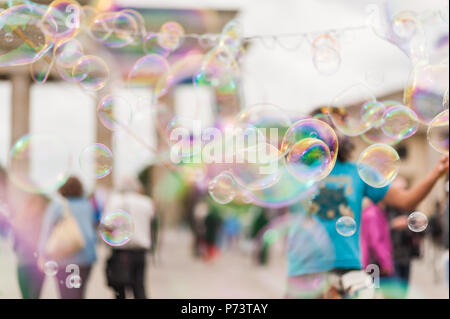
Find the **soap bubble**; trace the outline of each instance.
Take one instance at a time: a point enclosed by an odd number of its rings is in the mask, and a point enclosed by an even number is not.
[[[363,105],[362,112],[361,116],[362,120],[370,125],[370,127],[379,127],[383,124],[384,120],[385,105],[383,103],[376,101],[372,101]]]
[[[167,22],[161,26],[160,31],[158,38],[158,42],[160,46],[168,50],[173,51],[177,49],[181,45],[183,38],[184,34],[184,30],[182,26],[178,23],[171,21],[173,22]]]
[[[109,78],[110,71],[107,65],[101,58],[94,56],[88,56],[81,57],[78,61],[74,66],[72,74],[75,81],[84,89],[97,91],[105,87],[106,83]]]
[[[234,127],[244,129],[257,129],[261,134],[265,142],[274,146],[275,148],[280,149],[281,147],[282,140],[286,132],[292,124],[288,115],[279,107],[268,103],[260,103],[262,104],[257,104],[243,110],[236,118],[234,122]]]
[[[341,63],[341,59],[339,51],[339,46],[337,40],[329,34],[323,34],[318,36],[314,39],[312,43],[313,57],[313,63],[315,67],[321,74],[326,75],[330,75],[335,73],[339,68]]]
[[[170,54],[170,50],[166,49],[159,45],[158,40],[158,34],[156,33],[149,33],[145,38],[143,42],[143,49],[146,54],[156,54],[161,56],[166,57]]]
[[[399,169],[400,159],[396,151],[391,146],[384,144],[373,144],[367,148],[361,153],[357,163],[358,174],[365,183],[373,187],[380,188],[390,184],[397,175]]]
[[[158,98],[162,96],[167,92],[168,85],[168,76],[170,73],[170,67],[167,61],[164,57],[154,54],[150,54],[143,57],[136,62],[129,73],[127,79],[129,87],[151,89],[154,97]]]
[[[437,151],[443,154],[449,154],[449,110],[447,109],[436,116],[431,122],[429,126],[427,131],[427,135],[428,143]]]
[[[424,231],[427,227],[428,223],[428,220],[426,215],[420,212],[414,212],[409,215],[407,220],[409,229],[414,232],[420,232]]]
[[[365,86],[361,84],[357,84],[345,90],[336,96],[331,103],[330,107],[328,107],[327,112],[336,128],[344,134],[350,136],[357,136],[369,130],[372,126],[360,115],[364,114],[364,109],[368,103],[375,103],[376,99]]]
[[[58,264],[54,261],[47,261],[44,265],[44,273],[48,276],[56,276],[56,275],[58,272]]]
[[[26,65],[34,62],[40,59],[48,50],[51,43],[51,38],[41,31],[41,20],[45,11],[34,5],[23,5],[15,6],[0,12],[0,67],[7,66]]]
[[[54,55],[53,46],[50,46],[46,53],[38,60],[30,65],[30,72],[31,76],[36,83],[45,83],[49,76],[55,61]]]
[[[416,13],[411,11],[402,11],[395,15],[392,21],[392,30],[396,36],[400,37],[403,40],[411,40],[418,31],[419,26],[419,22]]]
[[[120,11],[118,12],[107,12],[98,14],[95,18],[91,25],[89,34],[96,40],[100,42],[105,46],[112,48],[121,48],[129,45],[136,41],[136,37],[140,32],[139,27],[134,17],[125,12]]]
[[[410,107],[417,115],[421,122],[428,125],[435,116],[442,111],[442,102],[449,84],[449,65],[443,63],[434,65],[428,64],[418,64],[414,69],[409,79],[404,91],[404,101],[405,105]]]
[[[270,144],[264,142],[235,150],[235,158],[230,169],[233,176],[238,184],[243,187],[250,190],[264,189],[273,185],[279,181],[279,173],[278,175],[280,153],[277,148]]]
[[[194,76],[194,82],[198,85],[210,85],[216,87],[225,86],[236,78],[239,73],[239,67],[237,62],[231,53],[227,48],[221,46],[211,49],[205,56],[199,73]]]
[[[8,160],[8,170],[9,176],[13,183],[20,188],[28,192],[37,193],[50,193],[55,191],[66,182],[70,172],[71,166],[71,155],[66,143],[55,136],[40,134],[38,135],[26,135],[16,141],[11,149]]]
[[[227,23],[223,29],[220,37],[219,46],[226,47],[236,58],[242,48],[243,33],[241,24],[236,20],[232,20]]]
[[[231,202],[235,198],[236,192],[236,186],[235,182],[233,178],[229,173],[223,172],[210,181],[208,187],[208,191],[211,197],[215,201],[220,204],[226,204]]]
[[[132,219],[130,215],[124,211],[120,210],[108,213],[102,217],[100,224],[100,234],[105,243],[113,247],[122,246],[129,242],[134,231],[134,225]]]
[[[70,82],[74,81],[73,78],[73,69],[77,62],[84,56],[82,44],[79,41],[74,39],[70,39],[57,45],[54,52],[56,70],[63,80]]]
[[[404,139],[409,137],[415,134],[419,126],[419,122],[417,116],[413,110],[405,106],[401,105],[395,105],[397,106],[392,106],[387,109],[384,114],[384,122],[382,128],[383,131],[386,135],[395,139]]]
[[[284,162],[289,172],[300,181],[314,180],[318,181],[326,177],[332,170],[336,161],[338,150],[338,142],[336,134],[328,124],[320,120],[314,119],[305,119],[297,122],[292,125],[286,133],[282,143],[281,152],[285,155]]]
[[[42,21],[42,30],[57,43],[75,37],[79,31],[80,25],[81,8],[78,2],[70,0],[54,0],[48,7]]]
[[[105,95],[100,101],[97,108],[97,115],[100,121],[104,126],[110,130],[114,131],[120,128],[127,127],[130,123],[132,119],[132,109],[130,105],[127,100],[119,96],[111,95]]]
[[[85,148],[80,155],[79,159],[79,163],[82,170],[84,172],[87,174],[91,173],[90,169],[94,169],[94,176],[98,179],[105,177],[111,173],[112,169],[113,159],[113,155],[109,148],[104,145],[99,143],[95,143]]]
[[[339,218],[336,222],[336,231],[342,236],[349,237],[355,234],[357,227],[355,220],[351,217],[347,216],[344,216]]]

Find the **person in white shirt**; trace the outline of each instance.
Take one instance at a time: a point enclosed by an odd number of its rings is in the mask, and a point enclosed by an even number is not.
[[[117,299],[125,299],[127,289],[130,288],[133,292],[135,299],[146,299],[145,282],[146,255],[151,247],[151,222],[154,215],[154,204],[150,197],[143,194],[143,188],[138,180],[131,178],[124,178],[120,183],[116,190],[111,193],[107,200],[103,214],[107,214],[112,212],[121,210],[129,214],[134,225],[133,233],[129,241],[122,246],[113,247],[111,256],[108,260],[106,270],[108,285],[113,288]]]

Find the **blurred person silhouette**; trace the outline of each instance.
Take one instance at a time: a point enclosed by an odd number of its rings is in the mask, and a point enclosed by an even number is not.
[[[393,276],[394,272],[394,264],[392,243],[390,233],[390,227],[388,217],[384,209],[385,208],[382,202],[375,204],[366,199],[363,202],[363,207],[361,219],[360,242],[361,247],[362,265],[365,270],[371,264],[379,266],[380,274],[383,277]]]
[[[334,252],[328,256],[323,255],[317,256],[303,255],[301,251],[288,251],[288,279],[287,298],[296,298],[296,294],[290,293],[297,288],[298,282],[304,282],[301,279],[326,273],[329,284],[318,297],[323,298],[373,298],[373,292],[369,292],[368,283],[372,278],[362,269],[359,239],[362,203],[362,198],[367,197],[375,204],[383,200],[388,205],[406,211],[411,211],[425,198],[439,179],[448,171],[449,161],[448,155],[442,157],[432,170],[420,181],[415,185],[407,190],[394,185],[377,188],[367,185],[359,176],[356,164],[349,161],[354,146],[348,137],[342,135],[339,131],[335,130],[339,140],[339,149],[336,162],[333,169],[329,175],[319,183],[319,189],[316,195],[306,205],[304,201],[290,206],[290,213],[310,216],[315,220],[321,223],[330,238]],[[349,236],[343,236],[336,231],[336,221],[342,216],[348,216],[354,219],[356,228],[355,232]],[[289,229],[288,241],[295,238],[295,234],[303,230],[295,225]],[[321,112],[313,112],[313,115]]]
[[[40,251],[39,262],[40,268],[46,271],[49,263],[56,262],[57,270],[56,277],[61,299],[81,299],[85,298],[86,287],[88,282],[92,267],[97,258],[96,251],[96,223],[95,210],[88,199],[84,194],[83,186],[80,180],[74,176],[69,177],[64,185],[60,187],[58,191],[61,197],[53,199],[46,211],[43,224],[40,241]]]
[[[0,222],[3,226],[5,234],[12,234],[14,250],[17,258],[17,277],[22,298],[25,299],[39,299],[45,275],[38,267],[38,244],[45,211],[49,201],[45,196],[37,194],[29,194],[19,189],[9,182],[5,171],[0,167],[0,202],[1,200]]]
[[[116,211],[121,210],[126,212],[130,215],[133,222],[134,230],[130,240],[122,246],[112,247],[111,255],[107,262],[106,273],[108,284],[114,291],[116,299],[125,299],[127,290],[132,289],[135,299],[147,299],[145,286],[146,254],[150,251],[152,238],[151,235],[152,219],[154,216],[154,204],[150,197],[143,194],[143,188],[140,182],[136,179],[130,177],[126,177],[121,180],[117,189],[110,194],[105,206],[104,215]]]
[[[216,204],[215,204],[209,200],[208,203],[208,212],[204,220],[205,230],[205,237],[204,237],[206,249],[205,250],[204,261],[210,261],[214,259],[218,256],[219,252],[219,248],[220,234],[222,229],[223,223],[223,219],[220,213],[219,209]]]
[[[408,216],[414,211],[415,206],[408,210],[401,209],[391,205],[386,205],[386,211],[390,225],[390,231],[393,247],[394,269],[395,279],[397,279],[398,284],[404,288],[402,289],[397,289],[398,294],[396,298],[405,298],[407,293],[407,289],[410,278],[411,263],[415,257],[416,258],[420,257],[420,248],[423,237],[423,233],[412,232],[408,227]],[[397,176],[391,186],[406,191],[408,188],[408,182],[403,176]]]

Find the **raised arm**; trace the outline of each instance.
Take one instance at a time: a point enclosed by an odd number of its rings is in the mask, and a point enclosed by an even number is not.
[[[448,171],[449,165],[449,156],[447,155],[440,159],[440,160],[426,177],[417,184],[406,190],[392,185],[387,192],[384,198],[384,202],[389,205],[407,211],[413,210],[430,192],[437,181]]]

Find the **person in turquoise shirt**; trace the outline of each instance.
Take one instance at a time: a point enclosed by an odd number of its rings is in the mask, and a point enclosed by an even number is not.
[[[368,279],[366,273],[361,274],[361,255],[359,241],[359,230],[363,198],[367,197],[376,203],[382,200],[388,205],[409,211],[413,209],[426,197],[440,177],[447,173],[449,162],[448,155],[443,157],[426,177],[413,187],[407,190],[391,186],[380,188],[375,188],[368,185],[359,177],[356,165],[348,161],[354,147],[349,139],[344,136],[338,136],[339,142],[339,149],[337,161],[329,176],[320,182],[317,194],[309,201],[304,201],[291,206],[292,219],[288,232],[288,271],[287,298],[337,298],[348,297],[353,294],[357,286],[365,286],[360,282]],[[336,227],[337,220],[344,216],[349,216],[355,221],[356,231],[350,236],[344,236],[338,233]]]
[[[58,269],[56,275],[59,285],[58,285],[60,293],[62,299],[83,299],[86,286],[92,266],[97,259],[96,250],[96,221],[95,210],[88,198],[83,196],[83,186],[77,177],[69,177],[66,183],[59,189],[59,193],[68,200],[69,207],[72,214],[77,222],[85,243],[84,247],[80,251],[69,257],[64,259],[53,261],[45,257],[45,247],[53,229],[57,223],[63,216],[63,203],[59,200],[53,200],[47,209],[44,219],[41,233],[40,244],[40,263],[45,270],[45,263],[52,262],[56,262]],[[71,276],[78,276],[80,277],[72,282],[67,280]]]

